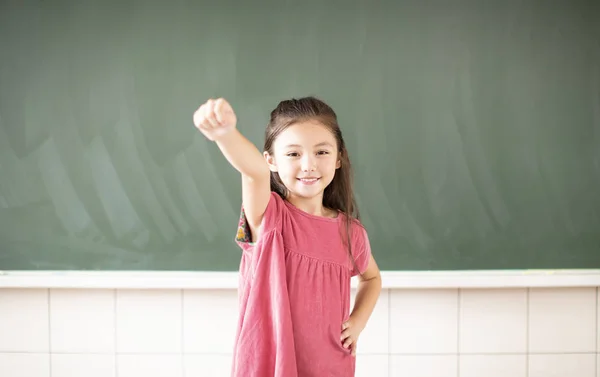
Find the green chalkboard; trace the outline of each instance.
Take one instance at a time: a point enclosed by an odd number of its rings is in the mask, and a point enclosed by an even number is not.
[[[54,0],[50,1],[1,1],[0,11],[0,270],[237,270],[241,250],[233,243],[241,201],[240,178],[215,147],[193,128],[192,112],[209,97],[225,97],[234,105],[242,132],[260,147],[269,112],[284,98],[315,95],[327,101],[338,113],[355,168],[359,207],[381,270],[440,270],[550,268],[600,268],[600,3],[596,1],[478,1],[366,0],[244,1]]]

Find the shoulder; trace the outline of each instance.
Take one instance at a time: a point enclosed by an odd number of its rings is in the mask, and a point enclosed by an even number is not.
[[[358,219],[354,218],[353,217],[351,223],[352,228],[352,232],[360,237],[362,237],[366,235],[367,231],[365,227],[362,222]]]
[[[270,195],[270,199],[264,214],[263,223],[265,222],[265,218],[269,218],[275,215],[280,214],[286,210],[286,206],[285,201],[277,192],[271,191]]]
[[[286,209],[285,201],[277,192],[271,191],[269,201],[265,210],[261,224],[261,228],[264,230],[276,226],[280,221],[280,216]]]
[[[354,266],[357,267],[352,269],[352,274],[355,275],[364,273],[368,266],[372,254],[371,247],[367,231],[363,224],[358,220],[354,218],[352,225],[352,256],[354,259]]]
[[[352,219],[351,237],[353,245],[353,255],[357,256],[370,249],[369,239],[367,230],[361,221],[357,219]]]

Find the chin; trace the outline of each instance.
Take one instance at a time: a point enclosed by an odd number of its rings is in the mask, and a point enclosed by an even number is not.
[[[324,193],[325,187],[321,185],[319,185],[315,187],[304,187],[300,186],[300,187],[296,186],[293,193],[297,196],[299,196],[307,199],[311,199],[318,196],[322,195]]]

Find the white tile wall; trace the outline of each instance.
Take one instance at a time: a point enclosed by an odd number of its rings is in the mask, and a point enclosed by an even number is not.
[[[391,355],[390,358],[391,363],[390,368],[390,376],[432,377],[458,377],[458,355]]]
[[[523,354],[517,355],[459,355],[459,369],[460,377],[527,377],[527,355]]]
[[[563,288],[561,289],[531,289],[529,295],[529,351],[535,353],[553,353],[570,352],[575,353],[596,352],[597,333],[596,329],[597,323],[597,315],[596,288]]]
[[[529,356],[529,377],[596,377],[596,361],[597,355],[593,354],[536,354]]]
[[[168,354],[150,355],[146,354],[144,355],[117,355],[117,376],[122,377],[183,377],[183,356],[180,354]]]
[[[220,353],[225,354],[230,353],[234,345],[234,339],[237,326],[238,311],[237,293],[233,290],[211,290],[207,291],[197,290],[184,291],[183,301],[184,345],[184,353]],[[213,334],[215,329],[220,329],[218,336],[207,338],[207,334]]]
[[[458,349],[458,294],[456,289],[440,290],[426,290],[414,289],[412,290],[400,290],[391,292],[390,320],[389,330],[391,353],[396,354],[456,354]]]
[[[215,376],[222,376],[229,377],[232,363],[232,355],[200,354],[188,354],[184,356],[184,376],[204,377]]]
[[[116,357],[112,354],[72,354],[56,353],[51,355],[51,377],[115,377],[116,365]]]
[[[0,353],[0,376],[5,377],[50,377],[50,355],[46,353],[45,354],[27,353]]]
[[[116,344],[118,353],[182,353],[182,291],[178,290],[118,290],[116,296]]]
[[[49,323],[48,290],[42,289],[29,290],[3,289],[0,295],[0,352],[49,352]]]
[[[486,353],[527,353],[527,293],[526,289],[497,290],[493,291],[481,289],[460,291],[460,321],[459,352],[466,354],[473,353],[477,354]]]
[[[50,291],[50,323],[52,332],[51,341],[51,347],[54,352],[83,353],[115,353],[115,290],[86,290],[58,289]]]
[[[370,322],[359,340],[356,377],[480,377],[600,377],[600,333],[600,296],[597,288],[535,289],[436,289],[384,290]],[[0,377],[154,377],[229,376],[233,340],[237,316],[237,295],[231,290],[91,290],[0,289]]]
[[[362,354],[358,354],[356,362],[356,368],[355,372],[356,377],[364,377],[385,376],[389,376],[389,355],[382,355]]]

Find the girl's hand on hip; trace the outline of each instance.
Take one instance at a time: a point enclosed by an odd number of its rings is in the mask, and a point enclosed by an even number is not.
[[[352,356],[356,356],[357,341],[360,334],[364,328],[364,325],[360,323],[351,317],[350,319],[342,324],[341,339],[343,347],[351,350]]]

